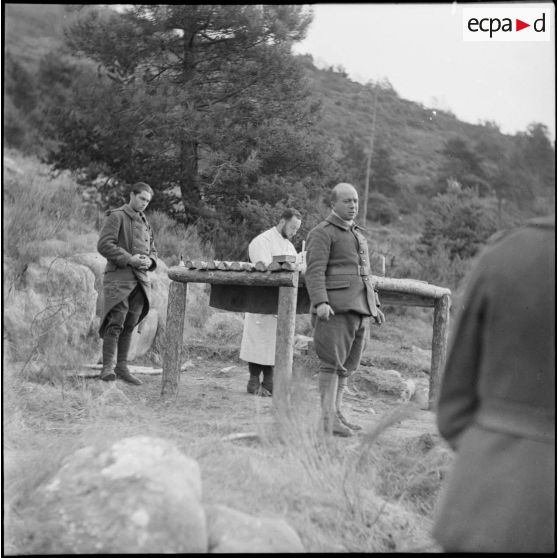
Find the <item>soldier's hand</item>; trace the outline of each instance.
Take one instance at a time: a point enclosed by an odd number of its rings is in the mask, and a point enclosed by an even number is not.
[[[141,268],[145,269],[149,269],[149,268],[151,265],[151,258],[145,255],[140,255],[140,258],[142,262],[142,264]]]
[[[378,326],[384,323],[385,323],[385,316],[382,311],[378,308],[377,310],[378,314],[376,318],[375,316],[375,321]]]
[[[150,260],[145,256],[140,254],[136,254],[134,255],[133,255],[129,262],[129,265],[135,268],[140,269],[145,269],[149,267],[149,262],[145,260]]]
[[[317,317],[320,319],[325,320],[329,320],[329,317],[335,315],[334,311],[328,303],[322,303],[317,306]]]

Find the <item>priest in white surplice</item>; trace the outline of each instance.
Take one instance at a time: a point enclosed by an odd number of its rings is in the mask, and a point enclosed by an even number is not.
[[[277,315],[245,313],[244,328],[240,351],[240,358],[248,363],[250,375],[247,387],[248,393],[266,396],[271,396],[273,389],[273,370],[275,359]],[[296,249],[289,239],[294,237],[301,225],[301,215],[297,210],[287,209],[282,213],[279,223],[275,226],[255,237],[250,243],[248,248],[250,261],[254,263],[260,261],[266,264],[271,264],[273,256],[284,255],[297,255]],[[264,376],[260,385],[260,375]]]

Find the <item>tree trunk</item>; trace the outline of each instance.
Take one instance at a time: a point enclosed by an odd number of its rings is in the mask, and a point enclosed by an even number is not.
[[[199,170],[199,145],[194,131],[187,136],[184,132],[180,142],[180,188],[187,224],[195,222],[200,216],[202,203]],[[185,21],[183,31],[183,51],[182,80],[186,90],[186,85],[194,79],[196,70],[196,30],[189,26],[190,22]],[[186,119],[189,112],[196,109],[185,98],[184,103],[184,113]],[[196,6],[192,6],[195,16]],[[195,17],[191,17],[191,22],[195,22]]]
[[[198,143],[193,139],[182,139],[180,146],[181,173],[180,184],[181,197],[184,207],[187,225],[195,221],[200,217],[202,203],[201,196],[200,179],[198,171],[199,162],[198,147]]]

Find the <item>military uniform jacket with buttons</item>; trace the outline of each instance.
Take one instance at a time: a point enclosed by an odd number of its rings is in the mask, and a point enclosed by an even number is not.
[[[377,316],[378,297],[374,290],[373,278],[370,274],[367,242],[361,231],[363,229],[357,225],[350,226],[332,212],[327,218],[310,231],[307,238],[307,266],[305,274],[305,281],[311,302],[312,312],[316,313],[316,306],[324,302],[328,303],[336,313],[353,312],[369,316]]]
[[[143,290],[147,301],[140,317],[140,322],[147,314],[149,310],[150,292],[150,281],[146,270],[134,268],[128,265],[133,255],[141,254],[151,257],[152,263],[148,271],[153,271],[157,264],[157,253],[155,248],[152,230],[143,213],[135,211],[127,204],[116,209],[107,211],[97,246],[98,252],[107,259],[107,263],[104,274],[103,289],[103,314],[101,318],[100,335],[103,335],[105,320],[108,313],[115,305],[125,299],[138,284]]]

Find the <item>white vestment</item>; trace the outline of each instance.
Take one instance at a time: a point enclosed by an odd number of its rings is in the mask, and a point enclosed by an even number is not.
[[[265,365],[274,365],[275,361],[277,315],[245,313],[243,334],[240,351],[240,358],[245,361]],[[273,256],[282,255],[297,255],[296,250],[291,242],[285,238],[273,227],[257,236],[249,243],[249,257],[252,264],[260,261],[269,265],[273,260]]]

